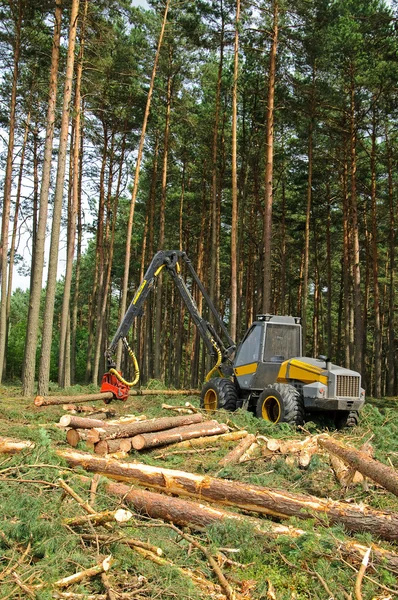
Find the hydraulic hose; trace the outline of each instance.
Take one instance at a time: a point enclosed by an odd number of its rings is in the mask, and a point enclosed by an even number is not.
[[[123,378],[121,374],[117,370],[113,368],[109,369],[109,372],[113,374],[119,381],[128,387],[132,387],[136,385],[139,380],[140,372],[138,362],[135,355],[133,351],[129,345],[126,338],[122,338],[123,345],[124,345],[133,363],[135,375],[133,381],[129,382]]]
[[[216,343],[213,338],[210,340],[217,354],[217,361],[213,368],[208,372],[205,378],[206,382],[210,380],[213,375],[216,371],[219,371],[219,367],[222,361],[222,354],[220,349]]]

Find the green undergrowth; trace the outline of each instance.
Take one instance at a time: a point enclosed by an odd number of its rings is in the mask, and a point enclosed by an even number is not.
[[[136,514],[126,525],[107,528],[87,525],[81,528],[65,526],[65,519],[84,514],[84,510],[58,485],[61,477],[85,501],[89,500],[92,475],[82,469],[72,470],[57,454],[57,449],[65,447],[65,433],[54,425],[64,413],[62,406],[36,408],[31,400],[22,399],[18,386],[3,386],[0,391],[0,435],[32,440],[36,448],[14,455],[0,455],[0,598],[26,599],[28,595],[16,582],[13,572],[33,591],[38,600],[53,598],[53,583],[59,579],[92,566],[109,554],[115,559],[108,576],[115,591],[130,593],[132,598],[201,599],[208,597],[180,569],[189,569],[215,583],[217,579],[202,552],[165,524]],[[222,554],[233,563],[221,562],[223,571],[233,588],[245,598],[266,599],[271,582],[278,600],[327,598],[326,585],[334,598],[342,599],[353,592],[359,562],[349,561],[342,551],[340,541],[350,536],[342,528],[319,518],[310,520],[290,519],[284,523],[304,530],[307,534],[301,537],[260,535],[248,520],[238,523],[218,523],[200,532],[186,530],[215,556]],[[352,486],[347,494],[336,481],[326,455],[315,454],[307,470],[286,462],[282,456],[273,460],[262,457],[245,463],[220,468],[219,461],[237,442],[216,446],[210,451],[178,454],[171,448],[155,449],[149,452],[133,453],[128,459],[162,467],[184,470],[307,495],[366,504],[374,508],[398,512],[397,498],[383,489],[368,482],[368,490],[361,485]],[[214,416],[219,420],[267,437],[297,439],[325,431],[358,448],[370,439],[377,458],[387,464],[398,467],[398,421],[396,400],[370,402],[364,407],[359,427],[337,433],[329,422],[306,422],[304,429],[293,429],[286,425],[273,426],[242,410],[232,414],[220,411]],[[120,415],[145,413],[148,418],[174,414],[161,408],[162,403],[182,406],[187,400],[198,407],[199,399],[194,396],[139,396],[110,404]],[[362,585],[363,599],[384,598],[397,588],[397,573],[372,562]],[[120,531],[126,536],[136,538],[161,548],[169,564],[156,565],[116,539]],[[94,501],[95,510],[112,510],[124,506],[122,500],[107,493],[102,477]],[[68,591],[84,595],[105,593],[99,576],[72,586]],[[354,538],[365,546],[376,543],[397,553],[397,546],[359,532]],[[107,541],[83,539],[82,534],[107,535]],[[87,393],[95,388],[73,388],[73,394]],[[273,520],[263,518],[264,530],[268,530]],[[153,389],[161,389],[157,382],[152,382]],[[84,442],[79,449],[87,450]]]

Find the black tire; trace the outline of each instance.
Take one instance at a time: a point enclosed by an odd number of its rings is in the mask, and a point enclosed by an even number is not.
[[[356,427],[359,421],[359,413],[356,411],[337,411],[335,418],[335,424],[337,429],[349,428]]]
[[[224,378],[214,378],[204,384],[202,390],[201,395],[200,406],[208,412],[212,412],[218,409],[223,409],[232,412],[237,409],[238,395],[235,385],[231,380]]]
[[[291,385],[286,384],[274,383],[263,390],[258,400],[256,410],[256,416],[272,423],[286,422],[292,425],[302,425],[304,422],[304,406],[302,397],[299,391]]]

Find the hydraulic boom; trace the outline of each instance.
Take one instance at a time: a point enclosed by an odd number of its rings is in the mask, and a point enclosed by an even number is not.
[[[135,319],[143,315],[143,306],[160,273],[165,269],[171,276],[201,336],[208,351],[216,360],[216,364],[207,375],[206,380],[210,378],[215,371],[223,368],[227,369],[230,364],[230,359],[236,347],[225,326],[222,319],[203,286],[188,257],[184,251],[160,251],[156,253],[144,276],[143,280],[137,290],[134,297],[121,322],[118,329],[105,353],[108,368],[108,372],[103,376],[101,391],[111,391],[117,399],[127,399],[129,388],[137,384],[139,379],[139,367],[134,353],[127,342],[127,335],[133,324]],[[229,344],[225,345],[213,326],[201,316],[193,297],[180,273],[179,259],[184,262],[203,296],[214,318],[216,325],[220,330]],[[116,369],[114,357],[120,339],[134,363],[134,379],[130,382],[126,381]]]

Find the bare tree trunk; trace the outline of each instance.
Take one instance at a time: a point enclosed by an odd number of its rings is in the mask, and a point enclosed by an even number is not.
[[[12,179],[12,168],[14,148],[15,130],[15,121],[17,89],[21,40],[21,32],[23,13],[23,1],[19,0],[18,7],[18,14],[15,26],[15,35],[12,88],[10,102],[9,132],[3,202],[0,254],[1,297],[0,310],[0,383],[3,376],[3,368],[5,360],[6,344],[7,308],[7,277],[8,255],[8,241],[11,199]]]
[[[221,89],[223,65],[224,53],[224,37],[225,19],[223,5],[223,0],[220,0],[221,21],[220,44],[220,53],[218,69],[217,83],[215,103],[215,109],[213,131],[212,154],[212,174],[211,197],[211,233],[210,256],[211,256],[210,267],[209,294],[214,304],[216,303],[217,291],[217,278],[218,264],[217,260],[218,254],[217,250],[218,238],[218,170],[217,166],[218,158],[218,146],[219,122],[221,95]]]
[[[327,287],[328,291],[327,296],[327,350],[328,357],[332,357],[332,321],[331,317],[332,311],[332,272],[331,239],[331,210],[330,187],[327,183],[327,228],[326,235],[327,257]]]
[[[374,390],[374,394],[376,398],[380,398],[382,394],[382,356],[381,333],[380,302],[378,264],[377,227],[376,185],[376,138],[377,134],[376,127],[376,99],[373,97],[373,110],[371,142],[371,203],[372,225],[372,254],[373,288],[374,326],[374,377],[375,381]]]
[[[82,251],[82,208],[81,204],[82,184],[83,147],[83,133],[81,132],[79,160],[80,161],[79,170],[78,193],[77,222],[77,251],[75,267],[75,283],[72,307],[71,332],[71,383],[73,386],[76,382],[76,342],[77,330],[78,304],[80,285],[81,249]],[[83,115],[84,111],[84,101],[82,101],[81,112]]]
[[[393,166],[392,153],[388,129],[386,124],[386,133],[385,131],[387,153],[388,175],[388,186],[389,208],[390,223],[389,234],[389,258],[390,262],[389,281],[388,340],[388,355],[387,362],[388,366],[387,381],[387,394],[391,396],[395,394],[395,346],[394,342],[395,338],[395,283],[395,215],[394,200],[393,177]]]
[[[272,215],[273,193],[273,148],[274,126],[274,108],[275,86],[276,58],[277,53],[279,4],[278,0],[273,0],[273,20],[272,41],[270,53],[268,93],[267,112],[266,139],[266,155],[265,188],[263,245],[264,250],[263,263],[263,298],[262,309],[265,314],[271,311],[271,259]]]
[[[46,137],[45,143],[40,198],[39,218],[37,232],[37,238],[35,250],[35,260],[32,266],[31,288],[30,293],[27,332],[26,337],[23,376],[23,396],[33,395],[34,385],[37,343],[39,324],[40,300],[42,285],[47,217],[52,158],[52,151],[54,131],[57,88],[57,82],[61,26],[62,7],[61,0],[56,0],[55,20],[51,64],[48,107],[47,114]]]
[[[170,48],[168,64],[169,70],[167,82],[166,112],[165,121],[162,176],[159,231],[158,248],[160,250],[164,249],[165,235],[165,215],[167,187],[168,159],[170,124],[172,89],[172,52]],[[154,360],[154,377],[159,380],[162,378],[161,371],[161,346],[162,302],[162,297],[163,287],[161,274],[157,284],[155,310],[155,337]]]
[[[140,169],[146,132],[147,123],[149,115],[157,67],[165,29],[167,21],[167,16],[171,0],[167,0],[165,7],[161,30],[159,36],[158,44],[153,67],[150,85],[148,92],[147,100],[140,140],[137,157],[133,190],[127,227],[125,259],[124,272],[120,308],[120,314],[122,319],[126,311],[131,253],[131,240],[135,206],[138,189]],[[120,366],[122,351],[122,345],[119,343],[116,360],[117,368]]]
[[[40,364],[39,375],[39,394],[48,394],[50,371],[50,364],[54,309],[59,248],[59,244],[64,186],[70,107],[73,82],[74,54],[79,4],[79,0],[73,0],[72,4],[68,48],[61,127],[58,155],[56,186],[54,202],[51,241],[46,299],[44,315],[44,322]]]
[[[231,233],[231,300],[230,323],[230,334],[233,340],[236,340],[237,324],[237,281],[238,277],[237,264],[238,232],[237,233],[238,221],[238,197],[237,174],[237,100],[239,68],[239,34],[240,12],[240,0],[236,0],[236,7],[235,31],[234,48],[234,73],[232,97],[232,210]]]
[[[355,99],[354,68],[352,65],[352,77],[350,95],[350,141],[351,163],[351,189],[350,200],[352,233],[353,247],[352,262],[354,297],[354,369],[360,372],[363,372],[363,327],[362,308],[360,264],[359,232],[358,217],[358,211],[356,181],[357,162],[356,157],[356,120]]]
[[[70,363],[67,368],[65,362],[67,335],[67,331],[70,320],[70,302],[73,264],[75,249],[76,223],[78,208],[79,184],[79,166],[81,107],[81,81],[82,77],[85,36],[85,23],[87,15],[88,5],[88,0],[85,0],[83,17],[82,18],[80,40],[80,47],[76,72],[74,110],[74,131],[72,181],[71,203],[68,212],[68,235],[66,268],[60,328],[59,364],[58,381],[61,387],[66,387],[70,386]],[[69,376],[65,377],[68,371]]]
[[[315,69],[313,65],[312,72],[312,85],[311,90],[310,113],[308,132],[308,164],[307,187],[307,196],[306,217],[305,228],[304,251],[303,279],[302,300],[302,309],[301,313],[302,321],[302,329],[303,349],[304,355],[306,355],[307,337],[307,317],[308,295],[309,263],[310,235],[310,226],[312,203],[313,156],[313,138],[315,103],[315,78],[316,74]]]

